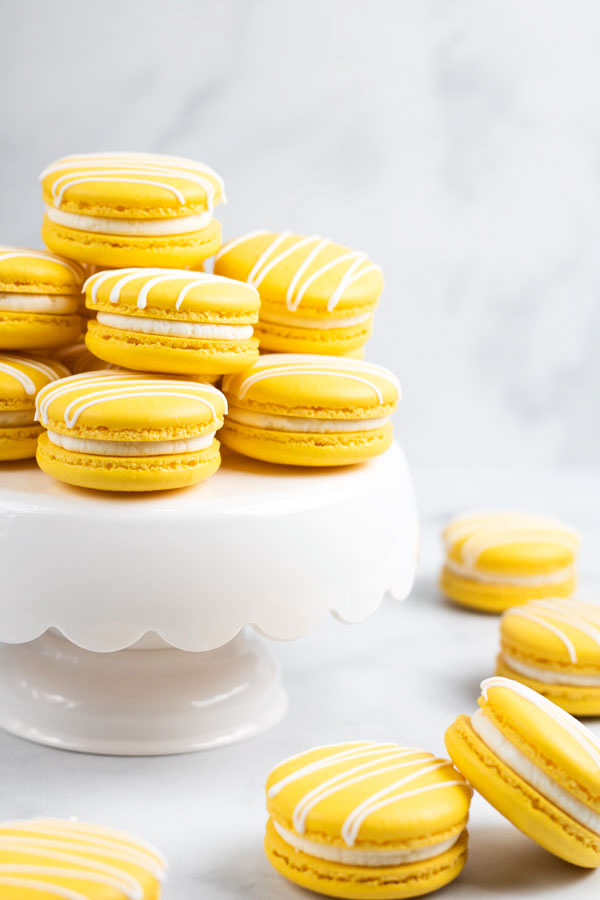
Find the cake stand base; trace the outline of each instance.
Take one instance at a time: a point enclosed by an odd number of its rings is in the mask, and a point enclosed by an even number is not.
[[[53,630],[25,644],[0,644],[0,726],[15,735],[49,746],[83,752],[119,755],[153,755],[188,752],[211,748],[248,738],[270,727],[284,715],[287,704],[277,662],[267,646],[253,633],[243,629],[233,640],[217,649],[204,652],[179,651],[150,634],[128,649],[103,653],[83,650]]]

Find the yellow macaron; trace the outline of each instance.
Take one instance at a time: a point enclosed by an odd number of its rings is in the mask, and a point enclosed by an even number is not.
[[[40,175],[45,206],[42,236],[48,247],[56,252],[85,263],[106,267],[141,266],[192,267],[214,254],[221,244],[221,226],[213,217],[214,206],[225,200],[223,182],[211,168],[202,163],[177,157],[145,153],[92,153],[61,158],[47,167]]]
[[[467,853],[467,826],[471,789],[449,761],[417,749],[400,747],[396,744],[358,741],[315,748],[282,761],[268,776],[266,788],[268,819],[265,841],[266,856],[279,873],[303,887],[333,897],[373,900],[415,897],[434,891],[456,878],[465,864]]]
[[[117,830],[72,820],[44,819],[35,819],[0,823],[0,897],[4,900],[49,900],[57,897],[72,900],[159,900],[166,867],[165,860],[157,849],[136,837]]]
[[[600,716],[600,606],[573,599],[556,598],[533,601],[523,606],[515,607],[504,613],[501,620],[501,650],[498,657],[496,674],[520,681],[542,694],[572,714],[582,716]]]
[[[0,461],[6,461],[31,458],[35,457],[37,440],[43,428],[35,422],[35,402],[37,393],[51,382],[69,376],[69,370],[57,361],[40,357],[33,357],[0,353]]]
[[[57,479],[80,487],[117,491],[148,491],[183,487],[200,482],[215,472],[220,464],[219,444],[214,433],[221,427],[226,409],[225,398],[216,387],[185,379],[167,378],[119,371],[95,371],[65,378],[42,390],[37,397],[37,418],[47,431],[39,437],[36,459],[42,470]]]
[[[600,739],[565,711],[522,683],[496,676],[483,682],[479,709],[472,717],[461,715],[446,733],[446,747],[456,766],[475,789],[520,830],[555,855],[579,866],[592,868],[600,866]]]
[[[87,307],[96,312],[96,319],[89,322],[85,341],[91,353],[105,361],[134,370],[190,375],[221,374],[237,371],[251,365],[258,357],[258,341],[252,334],[260,302],[258,292],[248,285],[212,274],[173,269],[148,269],[133,268],[100,272],[90,277],[85,284]]]
[[[81,289],[84,277],[83,269],[75,263],[44,251],[4,246],[0,246],[0,350],[22,350],[54,348],[75,340],[81,331],[81,322],[78,312]]]
[[[341,355],[358,350],[365,344],[371,334],[373,314],[383,288],[383,277],[380,269],[363,252],[355,251],[317,235],[303,236],[289,232],[277,233],[259,231],[241,236],[224,245],[215,257],[214,272],[247,282],[259,290],[262,300],[257,334],[262,348],[274,351],[334,355]]]
[[[440,582],[443,593],[452,600],[462,605],[484,611],[496,613],[531,600],[553,596],[568,597],[575,591],[576,577],[575,568],[579,542],[578,536],[565,524],[549,518],[520,512],[502,511],[474,513],[458,517],[447,526],[443,533],[446,556]]]
[[[393,427],[390,417],[399,400],[399,387],[396,377],[383,367],[361,361],[337,357],[295,354],[274,354],[261,357],[253,367],[224,378],[223,389],[229,400],[229,413],[219,437],[225,445],[245,455],[270,462],[309,466],[334,466],[356,463],[381,454],[392,442]]]

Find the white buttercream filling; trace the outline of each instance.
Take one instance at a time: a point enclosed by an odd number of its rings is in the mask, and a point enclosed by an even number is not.
[[[109,327],[129,331],[167,336],[199,338],[214,340],[221,340],[236,341],[247,340],[252,337],[253,329],[252,325],[242,325],[238,326],[206,324],[158,319],[147,317],[138,317],[98,312],[97,317],[98,322]]]
[[[262,322],[302,328],[310,328],[322,330],[337,329],[341,329],[361,324],[371,319],[372,313],[369,312],[351,317],[335,317],[333,313],[328,312],[321,318],[317,317],[301,316],[291,313],[273,313],[269,310],[264,313],[261,309],[260,320]]]
[[[32,313],[63,314],[73,314],[78,312],[79,306],[79,297],[70,295],[54,295],[0,292],[0,311]]]
[[[546,683],[551,684],[590,687],[600,687],[600,675],[587,675],[575,674],[568,672],[559,672],[552,670],[543,669],[526,664],[504,652],[502,657],[506,664],[514,671],[526,677]]]
[[[199,215],[193,215],[176,218],[154,219],[127,219],[82,215],[68,212],[46,205],[46,213],[49,219],[55,223],[72,229],[105,234],[142,236],[151,235],[170,235],[183,234],[198,231],[208,226],[212,219],[211,213],[205,212]]]
[[[527,576],[506,575],[499,573],[476,570],[448,558],[445,565],[448,570],[462,577],[479,582],[502,585],[531,586],[540,586],[557,584],[567,580],[574,575],[574,565],[559,570],[541,575]]]
[[[290,831],[273,820],[274,828],[283,840],[295,849],[318,858],[350,865],[367,866],[393,866],[432,858],[449,850],[458,840],[460,834],[444,841],[416,849],[400,850],[363,850],[341,846],[321,844],[310,840]]]
[[[258,428],[298,432],[321,433],[346,432],[350,433],[381,428],[389,422],[389,417],[384,417],[360,420],[340,420],[309,418],[266,414],[240,408],[230,407],[228,417],[233,421]]]
[[[489,719],[482,710],[478,710],[471,718],[471,724],[475,732],[494,754],[526,782],[577,822],[600,836],[600,814],[595,812],[561,786],[513,745]]]
[[[10,410],[0,411],[0,426],[3,427],[33,424],[35,415],[35,409],[23,410],[14,411]]]
[[[215,436],[215,432],[191,438],[171,441],[115,441],[77,438],[48,431],[48,438],[54,444],[67,450],[95,455],[102,455],[128,457],[158,456],[191,452],[209,448]]]

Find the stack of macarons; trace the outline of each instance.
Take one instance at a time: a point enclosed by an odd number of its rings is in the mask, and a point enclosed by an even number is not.
[[[7,387],[3,431],[26,423],[29,439],[3,439],[4,458],[33,454],[32,434],[45,427],[36,455],[41,469],[70,484],[113,490],[156,490],[200,481],[220,465],[217,439],[201,449],[197,442],[224,425],[221,436],[227,448],[266,462],[308,466],[338,466],[361,462],[386,451],[392,440],[391,416],[400,397],[396,378],[382,367],[360,361],[383,285],[382,270],[365,255],[322,237],[261,231],[237,237],[223,247],[214,209],[226,199],[222,178],[204,163],[164,154],[107,152],[65,156],[48,165],[40,175],[44,207],[42,237],[49,251],[0,248],[0,351],[41,351],[56,358],[61,376],[90,374],[43,396],[69,398],[65,407],[38,403],[39,425],[24,421],[25,408],[7,414],[15,391]],[[232,405],[228,416],[225,395],[212,392],[215,411],[210,423],[197,402],[192,413],[187,392],[203,393],[199,385],[216,384],[222,379]],[[133,404],[114,393],[118,373],[133,391],[135,375],[140,386]],[[85,411],[73,418],[70,403]],[[52,419],[42,414],[51,408],[58,415]],[[195,384],[193,390],[180,387],[183,381]]]

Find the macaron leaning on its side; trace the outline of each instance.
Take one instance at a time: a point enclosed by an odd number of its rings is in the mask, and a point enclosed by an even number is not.
[[[513,608],[504,613],[500,622],[501,650],[497,661],[496,674],[520,681],[540,693],[572,714],[579,716],[600,716],[600,606],[573,599],[554,598],[534,601],[522,606]]]
[[[251,457],[269,462],[307,466],[337,466],[361,462],[383,453],[392,444],[393,426],[390,418],[399,400],[399,385],[394,375],[382,367],[370,363],[338,357],[310,356],[299,354],[274,354],[261,357],[253,367],[224,378],[222,387],[229,400],[229,413],[219,436],[225,446]]]
[[[42,228],[42,239],[51,250],[85,263],[105,267],[142,266],[193,267],[214,254],[221,244],[221,226],[213,217],[214,206],[225,200],[223,180],[209,167],[202,163],[177,157],[145,153],[94,153],[63,157],[50,165],[40,175],[46,211]]]
[[[568,525],[550,518],[520,512],[498,511],[494,512],[477,512],[457,517],[443,530],[446,558],[440,580],[441,590],[448,598],[461,605],[483,611],[497,613],[532,600],[547,597],[568,597],[574,592],[576,584],[576,562],[579,544],[579,537]]]
[[[149,269],[131,268],[96,273],[85,282],[86,306],[97,313],[96,319],[89,322],[85,341],[91,353],[107,362],[133,370],[189,375],[216,375],[237,371],[251,365],[258,357],[258,340],[252,335],[261,299],[256,290],[245,284],[207,273],[173,269]]]
[[[555,855],[578,866],[593,868],[600,866],[600,738],[559,707],[521,683],[500,676],[483,681],[478,711],[472,716],[460,716],[446,731],[446,747],[455,765],[473,787],[522,832]]]
[[[0,350],[19,350],[48,349],[60,346],[76,340],[81,330],[81,320],[78,314],[79,302],[84,275],[82,268],[77,264],[44,251],[4,246],[0,246]]]
[[[213,386],[185,379],[167,378],[117,371],[94,371],[62,379],[39,393],[37,399],[37,417],[47,431],[39,437],[36,459],[41,469],[57,479],[76,486],[110,491],[149,491],[184,487],[203,481],[217,470],[220,464],[219,443],[215,438],[216,431],[221,427],[226,407],[225,397]]]
[[[431,753],[390,743],[358,741],[315,748],[286,759],[269,773],[266,788],[268,814],[265,842],[266,858],[281,875],[305,888],[329,896],[359,900],[379,900],[420,896],[446,885],[460,874],[467,858],[467,823],[472,790],[448,760],[435,758]]]
[[[0,462],[31,458],[35,458],[38,435],[42,432],[41,426],[35,422],[35,402],[37,393],[50,383],[69,375],[69,370],[59,362],[51,359],[21,355],[0,353]]]
[[[260,318],[256,331],[262,350],[332,355],[342,355],[360,350],[370,337],[374,310],[378,303],[384,285],[382,271],[363,252],[355,251],[317,235],[303,236],[289,232],[277,233],[259,231],[238,237],[225,245],[215,256],[215,273],[244,281],[258,289],[261,296]]]

